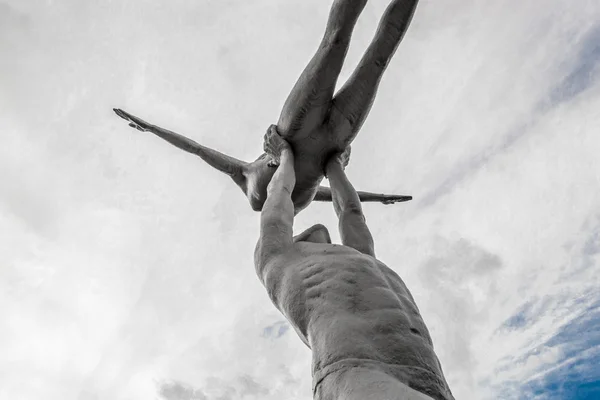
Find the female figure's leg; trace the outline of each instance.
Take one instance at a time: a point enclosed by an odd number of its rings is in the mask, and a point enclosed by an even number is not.
[[[289,95],[284,105],[277,125],[279,133],[289,141],[295,141],[306,137],[315,129],[322,125],[330,109],[335,86],[347,52],[354,26],[368,0],[334,0],[328,19],[325,33],[317,51],[304,70]]]
[[[409,26],[417,6],[418,0],[393,0],[386,10],[380,22],[374,38],[352,75],[334,97],[330,121],[334,135],[338,135],[337,140],[341,150],[350,144],[357,134],[365,120],[372,106],[381,79],[386,68],[394,54]],[[338,129],[348,124],[347,129]]]

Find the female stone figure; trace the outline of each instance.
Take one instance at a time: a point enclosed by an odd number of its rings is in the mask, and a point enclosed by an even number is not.
[[[349,45],[354,26],[368,0],[333,0],[324,36],[317,50],[293,88],[285,103],[276,127],[272,125],[269,130],[275,130],[292,145],[295,156],[295,168],[297,180],[292,196],[296,214],[312,201],[331,201],[331,190],[319,185],[324,176],[325,163],[331,155],[344,150],[349,151],[349,146],[358,133],[371,108],[383,73],[407,30],[417,5],[418,0],[393,0],[385,11],[373,40],[351,76],[338,92],[334,93],[335,88]],[[244,162],[201,145],[181,135],[148,123],[120,109],[113,109],[118,115],[129,122],[131,126],[141,131],[150,132],[186,151],[197,155],[214,168],[229,175],[245,194],[254,210],[261,210],[267,196],[266,189],[275,171],[278,161],[264,154],[252,162]],[[364,192],[359,192],[361,201],[377,201],[387,204],[410,200],[412,196],[386,195]]]

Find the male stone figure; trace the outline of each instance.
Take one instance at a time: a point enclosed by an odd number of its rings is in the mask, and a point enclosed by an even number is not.
[[[345,175],[343,168],[347,161],[345,155],[332,157],[327,163],[325,172],[330,182],[335,211],[338,216],[342,245],[332,244],[327,229],[321,225],[315,225],[296,237],[292,236],[294,206],[291,197],[295,184],[294,155],[289,144],[272,129],[265,136],[265,151],[280,158],[280,164],[268,186],[268,195],[262,210],[260,236],[255,253],[255,264],[257,273],[273,303],[287,318],[301,339],[312,351],[313,396],[319,400],[448,400],[453,399],[434,351],[430,336],[412,296],[399,276],[375,257],[373,239],[365,221],[358,195]]]

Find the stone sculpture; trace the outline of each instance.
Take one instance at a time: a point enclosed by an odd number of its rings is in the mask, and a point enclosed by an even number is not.
[[[368,0],[334,0],[323,39],[317,51],[301,75],[285,103],[277,125],[271,125],[264,137],[264,153],[257,160],[248,163],[203,146],[181,135],[148,123],[120,109],[113,110],[138,130],[153,133],[181,149],[197,155],[214,168],[229,175],[245,194],[254,210],[261,211],[260,236],[254,253],[256,271],[272,302],[288,320],[300,338],[312,350],[313,395],[316,400],[453,400],[426,326],[411,294],[400,277],[375,257],[374,242],[362,211],[361,201],[377,201],[387,204],[409,200],[411,196],[387,195],[355,191],[344,172],[350,153],[350,147],[371,109],[381,78],[405,33],[417,6],[418,0],[392,0],[379,25],[376,35],[353,74],[338,92],[334,91],[355,24]],[[332,244],[327,228],[318,224],[296,236],[292,234],[294,216],[313,201],[332,201],[338,220],[342,245]],[[319,186],[325,176],[329,179],[330,188]]]
[[[291,145],[296,156],[295,168],[297,180],[292,196],[296,214],[312,201],[332,201],[329,188],[319,186],[323,178],[324,163],[333,154],[347,149],[358,133],[369,113],[382,77],[409,25],[418,1],[393,1],[388,8],[370,45],[351,76],[338,92],[333,93],[349,46],[353,29],[359,16],[366,4],[367,0],[335,0],[332,5],[324,36],[316,52],[300,76],[285,103],[277,124],[277,130]],[[276,161],[263,154],[252,162],[245,162],[201,145],[186,137],[154,125],[120,109],[114,109],[116,114],[128,121],[129,125],[141,131],[150,132],[186,151],[197,155],[213,167],[230,176],[246,195],[253,209],[257,211],[261,210],[266,198],[266,188],[275,171]],[[386,195],[359,191],[361,201],[373,201],[389,204],[410,200],[412,196]]]

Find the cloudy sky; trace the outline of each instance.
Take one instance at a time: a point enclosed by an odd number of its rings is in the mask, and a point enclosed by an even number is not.
[[[234,183],[198,160],[149,135],[131,129],[110,110],[116,106],[239,158],[251,160],[261,152],[264,130],[276,121],[287,94],[320,40],[331,1],[221,0],[0,0],[0,399],[120,400],[155,399],[168,400],[311,399],[310,354],[270,302],[255,274],[252,259],[259,221]],[[393,206],[371,204],[364,206],[380,258],[405,279],[421,310],[456,399],[582,399],[600,395],[600,277],[600,4],[595,0],[422,1],[410,29],[384,79],[372,113],[355,142],[348,173],[358,189],[413,194],[415,201]],[[347,77],[369,42],[388,0],[374,0],[367,6],[357,26],[342,78]],[[296,220],[296,231],[321,221],[337,236],[333,210],[328,203],[311,204]]]

